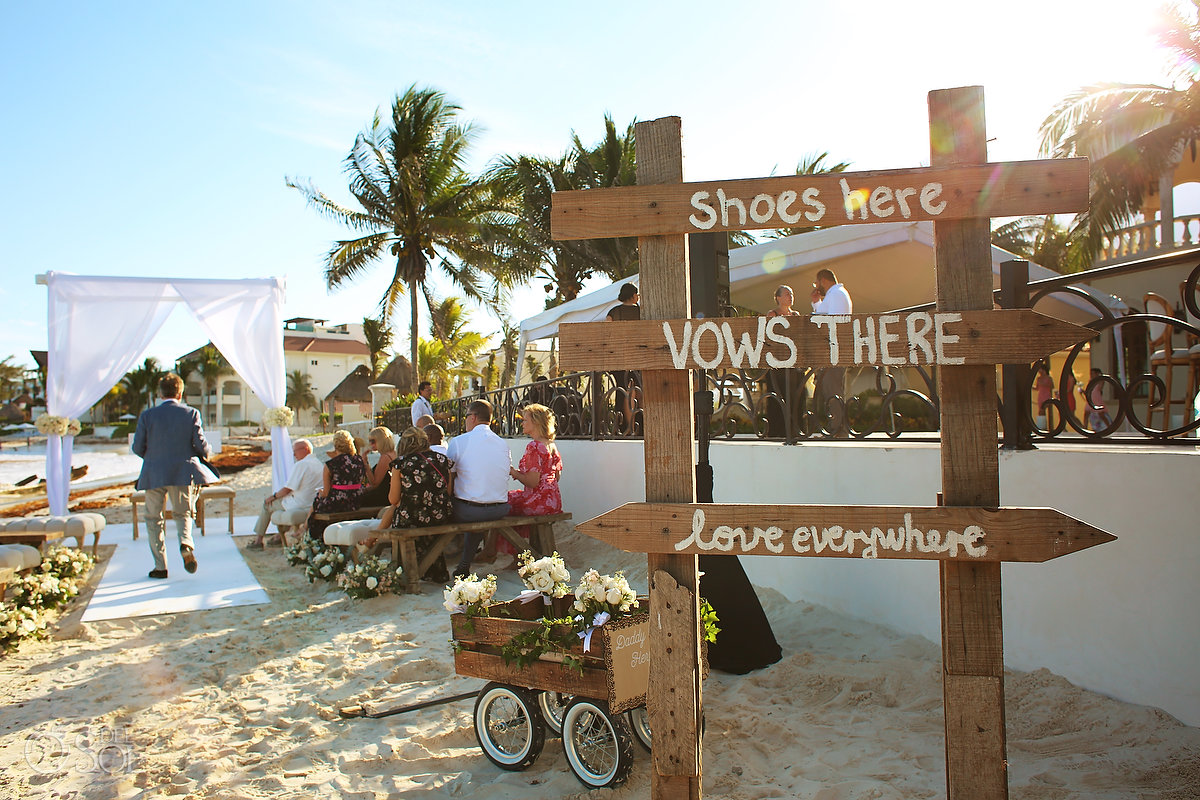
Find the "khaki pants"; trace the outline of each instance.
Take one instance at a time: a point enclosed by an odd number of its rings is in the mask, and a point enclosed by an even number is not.
[[[195,506],[200,487],[193,484],[161,487],[146,490],[145,504],[148,539],[156,570],[166,570],[164,501],[169,497],[177,532],[180,547],[194,547],[191,533],[195,512]]]

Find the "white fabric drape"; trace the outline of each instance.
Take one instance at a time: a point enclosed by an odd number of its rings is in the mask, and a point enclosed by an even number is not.
[[[49,290],[48,315],[47,413],[57,416],[78,417],[102,397],[135,364],[178,302],[185,302],[223,355],[267,406],[282,406],[285,398],[281,312],[284,287],[280,279],[219,280],[84,276],[51,272],[44,277]],[[47,495],[52,515],[66,514],[73,436],[49,436],[47,444]],[[291,470],[291,449],[286,429],[272,430],[274,460],[273,483],[278,490]]]

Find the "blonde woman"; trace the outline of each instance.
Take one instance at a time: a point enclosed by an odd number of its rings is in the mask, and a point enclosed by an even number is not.
[[[372,429],[368,434],[368,452],[372,450],[378,453],[380,457],[374,468],[369,468],[368,477],[369,488],[363,495],[360,502],[360,507],[384,506],[389,504],[388,496],[390,489],[389,473],[393,462],[397,456],[394,436],[390,429],[383,425]]]
[[[366,467],[358,453],[351,435],[343,430],[337,430],[333,436],[332,449],[327,453],[330,457],[324,468],[323,477],[323,487],[318,493],[313,503],[313,513],[326,513],[356,510],[359,506],[364,484],[366,480]],[[321,542],[326,524],[310,517],[308,528],[310,537]]]
[[[554,443],[556,426],[553,412],[544,405],[530,404],[522,410],[522,430],[531,440],[521,458],[517,468],[510,468],[510,477],[522,484],[522,489],[509,491],[508,499],[511,516],[537,516],[562,512],[562,505],[559,483],[563,465],[559,452]],[[501,539],[497,543],[497,550],[515,555],[515,549],[507,540]],[[524,536],[528,535],[527,530],[517,530]]]

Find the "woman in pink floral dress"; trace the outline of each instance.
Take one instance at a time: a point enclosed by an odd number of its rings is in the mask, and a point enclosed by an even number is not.
[[[512,516],[535,516],[560,513],[562,509],[561,496],[558,483],[562,470],[562,460],[554,443],[555,433],[555,419],[552,411],[544,405],[532,404],[522,410],[522,432],[531,438],[517,468],[510,468],[510,477],[522,484],[523,489],[508,491],[508,500]],[[497,544],[497,550],[515,555],[515,548],[501,537]],[[523,536],[528,537],[528,529],[523,527],[517,531]]]

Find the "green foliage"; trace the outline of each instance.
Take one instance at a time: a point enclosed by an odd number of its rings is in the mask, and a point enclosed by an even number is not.
[[[399,395],[381,406],[380,411],[387,411],[395,409],[400,409],[411,408],[417,395],[411,392]]]
[[[287,374],[287,385],[285,405],[297,412],[306,409],[314,409],[318,408],[317,400],[312,391],[310,376],[301,370],[293,370]]]
[[[136,422],[127,422],[117,426],[109,438],[114,439],[119,439],[127,437],[129,433],[136,433]]]
[[[562,656],[564,666],[568,666],[568,659],[572,662],[569,666],[576,668],[582,673],[582,662],[568,655],[568,651],[579,642],[578,636],[571,629],[571,619],[549,620],[543,618],[530,628],[515,635],[500,649],[505,665],[514,665],[520,670],[547,653],[556,653]]]
[[[720,632],[718,625],[719,619],[715,611],[706,598],[700,597],[700,617],[704,640],[711,643],[715,641],[717,636]]]

